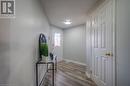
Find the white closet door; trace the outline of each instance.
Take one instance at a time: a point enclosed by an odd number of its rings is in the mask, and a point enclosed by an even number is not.
[[[114,19],[113,10],[113,2],[109,2],[109,3],[103,6],[99,11],[95,13],[97,15],[93,15],[92,18],[92,35],[91,33],[92,39],[92,65],[93,65],[92,67],[93,71],[92,69],[92,74],[94,79],[98,84],[100,86],[114,86],[113,84],[114,79],[113,75],[114,77],[114,57],[115,59],[114,54],[114,49],[113,51],[114,43],[114,29],[115,29],[113,25],[114,24],[113,17]]]

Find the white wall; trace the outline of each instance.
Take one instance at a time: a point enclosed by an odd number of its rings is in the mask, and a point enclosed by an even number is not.
[[[86,63],[86,56],[85,52],[86,40],[86,36],[85,32],[86,34],[85,25],[81,25],[76,27],[65,29],[64,30],[64,38],[63,43],[64,41],[63,52],[63,58],[65,59],[72,60],[82,63]]]
[[[37,60],[38,56],[38,37],[40,32],[46,33],[46,35],[49,35],[49,25],[40,3],[39,4],[39,0],[15,0],[16,2],[16,18],[12,19],[0,19],[0,86],[36,86],[35,83],[35,64]],[[42,72],[44,71],[43,69]]]
[[[63,30],[59,28],[52,25],[51,26],[50,28],[51,32],[51,50],[52,52],[54,48],[54,54],[58,57],[58,61],[61,61],[63,57]],[[61,35],[61,46],[59,47],[54,47],[54,34],[56,33],[60,33]]]
[[[116,44],[117,50],[116,48],[117,58],[117,86],[130,86],[130,7],[129,3],[130,5],[130,0],[115,0],[117,1],[117,5],[116,9],[117,7],[116,15],[117,13],[116,18],[116,26],[117,24],[116,31],[117,31],[116,36]]]
[[[10,36],[10,28],[9,30],[10,20],[8,19],[0,19],[0,86],[5,86],[2,84],[8,84],[10,72],[10,64],[9,66],[10,62],[10,59],[9,61],[10,57],[9,58],[10,54],[9,56],[10,50],[10,45],[9,47],[10,43],[9,44]]]

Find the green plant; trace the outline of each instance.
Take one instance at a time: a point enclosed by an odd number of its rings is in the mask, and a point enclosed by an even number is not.
[[[46,43],[42,43],[41,45],[40,43],[40,51],[41,55],[45,56],[46,58],[48,55],[48,45]]]

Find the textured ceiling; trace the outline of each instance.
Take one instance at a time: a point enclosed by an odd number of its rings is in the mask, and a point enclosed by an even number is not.
[[[84,24],[86,20],[86,15],[88,10],[94,5],[97,0],[42,0],[42,3],[44,7],[45,11],[46,14],[50,23],[51,24],[61,28],[68,28],[76,26],[82,24]],[[70,19],[72,22],[72,24],[70,25],[66,25],[63,23],[66,19]]]

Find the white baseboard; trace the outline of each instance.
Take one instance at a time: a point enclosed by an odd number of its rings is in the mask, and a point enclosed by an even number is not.
[[[71,62],[82,65],[86,66],[86,64],[79,62],[67,59],[62,59],[65,60],[67,62]]]

